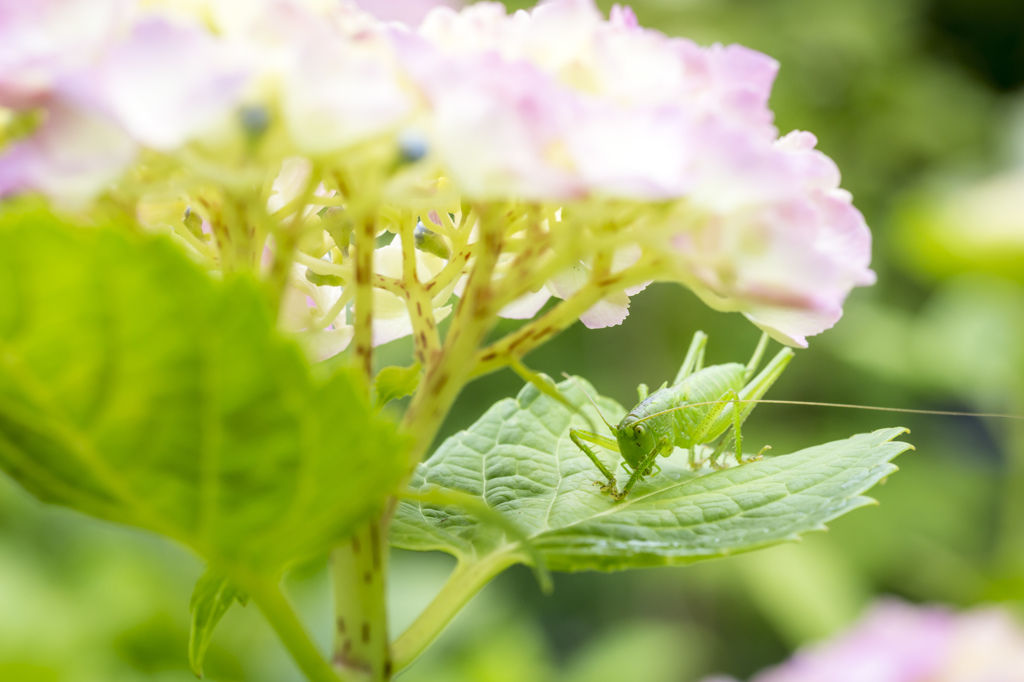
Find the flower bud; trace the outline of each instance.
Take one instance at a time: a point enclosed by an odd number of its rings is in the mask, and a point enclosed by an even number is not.
[[[441,236],[425,227],[422,221],[418,221],[414,231],[414,238],[416,248],[424,252],[429,253],[446,260],[450,258],[451,252],[447,244]]]

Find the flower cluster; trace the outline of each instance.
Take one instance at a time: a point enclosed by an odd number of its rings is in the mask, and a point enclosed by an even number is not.
[[[875,606],[854,628],[837,639],[798,653],[790,661],[755,676],[752,682],[944,682],[1019,682],[1024,679],[1024,629],[1005,612],[994,608],[957,614],[940,607],[917,607],[890,600]],[[706,682],[730,682],[729,678],[714,678]]]
[[[778,64],[769,57],[738,45],[705,47],[640,27],[631,9],[616,6],[606,20],[591,0],[555,0],[510,15],[498,2],[432,9],[418,26],[388,20],[433,3],[397,1],[366,3],[380,19],[342,0],[199,0],[183,3],[118,0],[0,0],[0,178],[0,196],[37,191],[75,208],[105,196],[172,231],[215,269],[250,266],[289,280],[281,324],[304,335],[319,358],[337,351],[352,338],[353,297],[343,292],[353,278],[351,225],[363,219],[410,239],[417,224],[434,236],[434,251],[417,246],[417,266],[402,270],[400,238],[378,256],[373,338],[377,344],[414,331],[416,324],[400,283],[405,275],[421,268],[424,283],[437,276],[427,328],[449,313],[442,293],[461,295],[464,275],[480,260],[482,217],[502,205],[501,250],[491,277],[504,286],[497,315],[532,318],[551,296],[580,302],[579,316],[592,328],[621,323],[630,297],[652,280],[680,281],[717,309],[741,312],[776,338],[797,347],[836,322],[851,288],[872,283],[869,230],[839,183],[839,171],[808,132],[778,136],[768,102]],[[349,227],[330,230],[324,210],[345,210]],[[185,207],[201,219],[203,230],[182,228]],[[302,181],[283,184],[279,174],[303,168]]]

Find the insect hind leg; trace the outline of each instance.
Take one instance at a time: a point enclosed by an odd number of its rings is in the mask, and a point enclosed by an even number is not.
[[[726,450],[731,441],[733,440],[731,432],[724,435],[722,439],[712,452],[706,461],[708,462],[713,469],[721,469],[726,468],[727,465],[719,463],[719,460]]]
[[[704,352],[708,337],[703,331],[697,331],[694,336],[681,367],[674,380],[672,385],[677,385],[689,376],[703,367],[704,356]]]
[[[765,332],[763,332],[752,356],[746,367],[744,375],[744,381],[748,382],[753,376],[761,362],[769,340],[769,335]]]

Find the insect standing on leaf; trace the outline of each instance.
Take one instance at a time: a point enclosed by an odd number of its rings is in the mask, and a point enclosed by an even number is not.
[[[617,500],[624,499],[639,481],[661,469],[656,463],[657,456],[670,456],[676,447],[689,449],[691,466],[696,467],[694,448],[722,437],[709,459],[715,466],[731,441],[735,440],[735,455],[738,463],[743,463],[741,426],[756,403],[777,379],[793,356],[792,349],[784,348],[754,377],[768,343],[768,335],[763,335],[747,365],[732,363],[703,367],[707,336],[702,332],[696,332],[680,370],[671,385],[666,384],[650,395],[645,384],[638,387],[640,402],[614,427],[597,409],[599,414],[612,433],[615,439],[585,430],[570,428],[570,439],[588,456],[607,479],[601,488]],[[589,446],[588,442],[621,453],[622,467],[631,475],[620,492],[614,475]],[[596,409],[596,403],[587,395]]]

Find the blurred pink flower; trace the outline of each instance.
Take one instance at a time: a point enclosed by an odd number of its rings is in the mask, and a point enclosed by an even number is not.
[[[1005,612],[994,608],[956,614],[946,608],[914,606],[893,600],[878,603],[850,630],[831,641],[802,650],[781,665],[759,673],[750,682],[1024,682],[1024,629]],[[727,678],[714,677],[704,682],[728,682]]]
[[[464,3],[459,0],[357,0],[357,4],[363,9],[383,21],[395,21],[404,23],[410,26],[417,26],[431,9],[440,6],[458,8]]]
[[[135,143],[105,117],[87,113],[61,105],[55,105],[50,108],[46,119],[31,137],[14,143],[0,154],[0,197],[28,191],[42,192],[61,204],[73,206],[86,202],[119,176],[135,157],[137,150]]]
[[[814,136],[797,132],[778,140],[767,103],[778,66],[772,58],[738,45],[706,47],[639,27],[631,10],[616,6],[606,21],[590,0],[551,0],[528,12],[507,13],[499,3],[477,3],[459,12],[443,8],[430,12],[416,36],[393,30],[403,64],[426,96],[430,112],[426,119],[433,151],[464,193],[477,198],[519,197],[553,202],[591,197],[679,201],[671,244],[677,256],[675,278],[690,286],[713,308],[741,312],[784,344],[807,346],[806,337],[831,327],[841,316],[843,302],[853,287],[871,284],[870,233],[849,194],[839,189],[839,171],[829,158],[814,149]],[[603,325],[625,316],[625,293],[619,306],[593,322]],[[519,314],[543,300],[538,291],[510,311]]]
[[[405,88],[381,26],[372,17],[344,4],[320,14],[298,0],[255,0],[247,5],[227,2],[211,3],[204,13],[151,8],[125,0],[42,0],[30,3],[0,0],[0,107],[41,108],[52,123],[44,123],[33,137],[0,152],[0,193],[37,190],[63,201],[88,199],[119,175],[135,158],[124,151],[137,146],[173,153],[191,140],[212,138],[240,125],[238,114],[244,105],[282,113],[296,153],[328,154],[396,127],[413,109],[412,93]],[[104,130],[90,139],[70,139],[89,129]],[[46,180],[47,169],[56,169],[57,179]],[[206,19],[218,27],[216,33],[210,31]]]
[[[742,129],[743,134],[770,140],[776,136],[767,102],[778,63],[767,56],[740,46],[701,48],[691,42],[638,27],[631,10],[616,7],[606,22],[591,0],[555,0],[509,16],[499,3],[477,3],[459,12],[440,7],[429,14],[418,31],[425,44],[395,31],[407,67],[434,107],[431,116],[439,157],[470,194],[488,196],[516,191],[522,184],[533,188],[528,197],[562,199],[583,194],[646,199],[676,198],[687,194],[691,180],[687,172],[700,123],[711,117]],[[469,81],[478,106],[458,107],[449,102],[453,88],[460,93]],[[479,165],[500,166],[515,148],[518,161],[481,181],[476,174]],[[472,142],[454,141],[444,131],[468,128]],[[545,107],[527,101],[523,91],[507,84],[521,84]],[[496,119],[502,122],[488,136],[485,124]],[[555,179],[519,178],[540,172]],[[514,126],[517,136],[500,133]],[[534,144],[514,144],[525,137]]]
[[[794,132],[774,143],[742,136],[729,130],[708,125],[700,139],[706,153],[698,153],[693,173],[694,183],[686,208],[694,213],[672,240],[679,257],[681,278],[715,309],[740,311],[781,342],[806,347],[806,337],[830,328],[842,315],[842,304],[853,287],[873,284],[876,276],[869,268],[871,235],[859,211],[852,206],[850,194],[838,188],[840,174],[831,159],[813,149],[816,141],[812,134]]]
[[[414,108],[414,94],[406,87],[381,24],[368,14],[347,3],[340,4],[325,12],[314,12],[299,0],[259,0],[239,14],[225,16],[222,23],[230,39],[254,66],[253,99],[270,110],[279,109],[296,153],[314,155],[334,152],[397,128]]]
[[[84,104],[93,104],[99,109],[106,109],[127,133],[140,144],[159,150],[170,151],[214,128],[229,118],[238,106],[250,73],[238,53],[203,29],[172,23],[162,18],[146,17],[136,23],[127,36],[111,45],[95,70],[81,75],[85,82],[77,93]]]
[[[143,148],[173,154],[195,140],[193,162],[240,129],[255,135],[272,125],[269,166],[291,156],[322,159],[360,145],[370,153],[352,156],[388,168],[402,133],[421,139],[426,175],[442,173],[462,199],[556,203],[658,201],[665,219],[630,226],[637,239],[614,246],[665,250],[673,266],[652,275],[690,285],[713,308],[741,312],[778,340],[796,346],[836,323],[852,287],[871,284],[869,231],[849,194],[839,188],[839,171],[807,132],[778,137],[768,103],[778,64],[766,55],[738,45],[704,47],[639,26],[631,9],[615,6],[606,20],[592,0],[553,0],[510,15],[500,3],[477,3],[461,9],[433,6],[416,29],[411,28],[430,0],[390,0],[364,4],[377,18],[350,2],[306,0],[197,0],[182,8],[167,0],[40,0],[30,3],[0,0],[0,107],[44,109],[39,130],[0,151],[0,195],[35,190],[65,202],[85,202],[118,178]],[[589,266],[583,261],[502,311],[511,317],[535,313],[549,295],[570,296],[582,286]],[[616,324],[626,316],[630,290],[609,297],[582,316],[588,327]],[[244,124],[241,112],[255,112],[247,129]],[[403,201],[400,181],[393,195]]]
[[[54,90],[97,59],[105,47],[126,24],[131,4],[128,0],[0,0],[0,106],[17,109],[43,105]]]
[[[12,13],[9,0],[2,0],[2,19],[12,18],[10,25],[0,20],[0,34],[10,33],[8,42],[0,36],[0,80],[0,105],[24,109],[42,107],[43,122],[31,136],[0,153],[0,195],[29,190],[40,191],[65,204],[86,201],[112,181],[134,160],[138,145],[170,150],[207,129],[232,112],[244,81],[244,70],[208,32],[150,16],[131,24],[124,2],[83,3],[72,0],[42,0]],[[75,36],[62,45],[63,36]]]
[[[945,609],[930,607],[920,608],[894,601],[876,605],[856,627],[840,638],[809,650],[800,652],[784,665],[756,676],[755,682],[899,682],[924,682],[942,670],[944,654],[952,642],[954,619]]]
[[[524,62],[507,62],[495,54],[447,56],[435,51],[424,40],[412,35],[398,34],[396,41],[406,69],[421,87],[432,109],[430,118],[432,147],[440,160],[452,175],[463,193],[474,198],[497,198],[515,196],[527,199],[565,198],[583,195],[583,186],[564,160],[564,133],[576,116],[578,103],[569,91]]]

